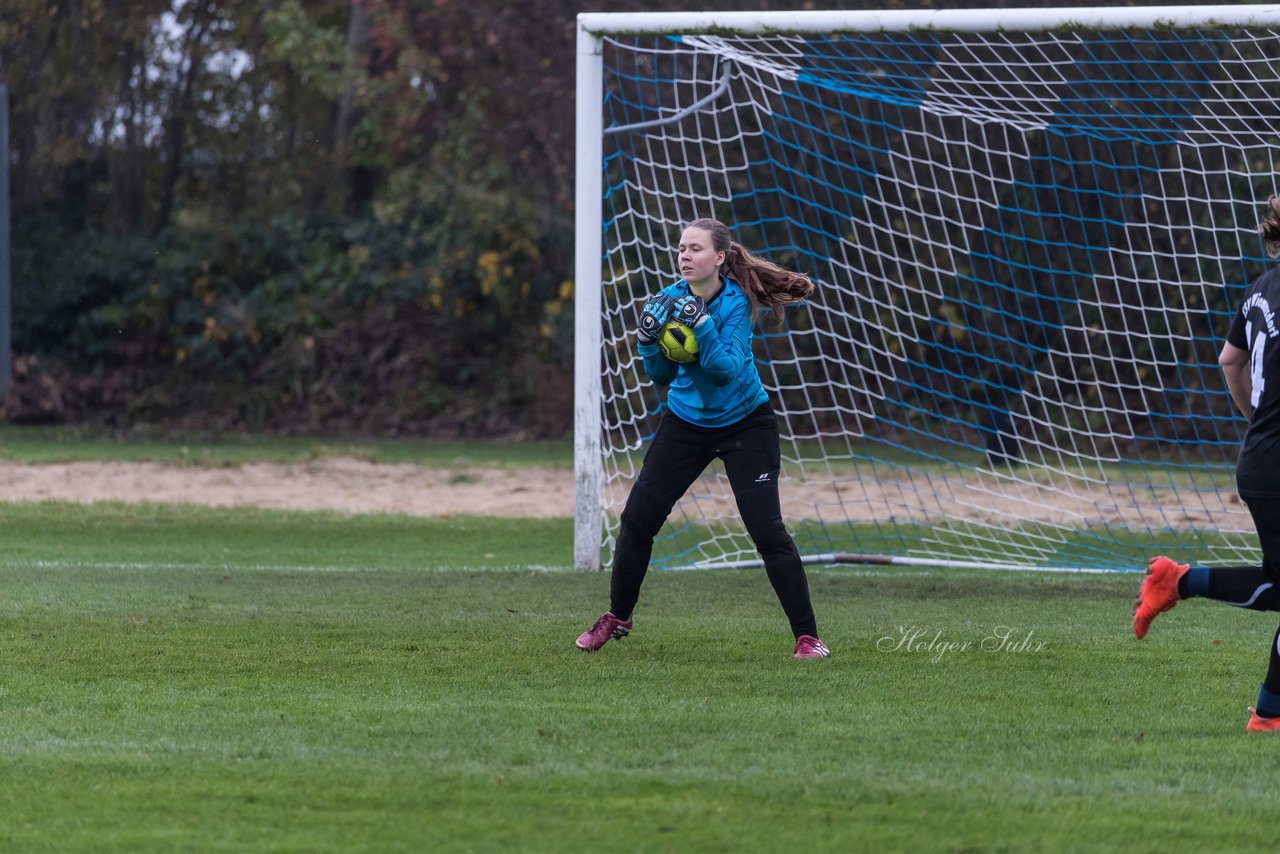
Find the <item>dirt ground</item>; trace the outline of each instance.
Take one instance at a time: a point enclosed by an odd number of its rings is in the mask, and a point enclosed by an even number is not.
[[[210,468],[129,462],[84,462],[32,465],[0,462],[0,497],[7,501],[150,502],[299,510],[329,510],[356,513],[392,513],[418,516],[479,515],[538,517],[573,517],[573,474],[569,470],[477,468],[455,470],[400,464],[376,464],[342,457],[292,465],[258,463],[232,467]]]
[[[574,482],[572,470],[544,468],[435,468],[334,458],[289,465],[260,463],[220,468],[117,462],[85,462],[33,465],[0,461],[0,500],[94,502],[103,501],[181,503],[357,513],[390,513],[429,517],[472,515],[550,518],[574,515]],[[1041,476],[1036,484],[987,474],[954,479],[915,474],[891,480],[851,479],[835,483],[799,483],[789,478],[782,482],[783,507],[788,519],[846,518],[852,521],[921,521],[968,520],[1011,525],[1028,520],[1064,525],[1174,528],[1197,527],[1252,530],[1247,510],[1231,492],[1208,490],[1177,496],[1172,491]],[[733,514],[732,504],[705,480],[694,487],[683,502],[692,514]],[[619,507],[628,486],[624,483],[612,486],[606,495]]]

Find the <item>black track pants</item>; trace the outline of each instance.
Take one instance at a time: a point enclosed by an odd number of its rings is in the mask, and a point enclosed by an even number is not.
[[[797,548],[783,522],[779,497],[780,444],[776,417],[766,403],[735,424],[719,428],[702,428],[666,413],[652,442],[622,514],[611,577],[611,611],[623,620],[630,617],[649,565],[654,540],[675,504],[713,459],[722,459],[742,520],[765,565],[766,573],[796,635],[818,636],[805,572]]]

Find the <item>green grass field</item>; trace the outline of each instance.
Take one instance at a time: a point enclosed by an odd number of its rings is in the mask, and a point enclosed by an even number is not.
[[[115,432],[66,426],[46,427],[0,425],[0,459],[29,463],[56,463],[92,460],[144,461],[197,466],[232,466],[250,462],[300,463],[320,458],[342,456],[382,463],[404,463],[442,467],[488,465],[504,467],[534,465],[573,468],[572,441],[446,441],[405,438],[381,440],[344,440],[226,434],[174,434],[146,431]]]
[[[1196,601],[1161,618],[1143,643],[1128,634],[1135,577],[815,568],[810,579],[831,661],[795,662],[782,617],[761,571],[653,572],[631,637],[587,656],[571,642],[607,605],[608,577],[554,570],[569,561],[569,520],[419,519],[145,506],[0,505],[5,540],[0,575],[0,850],[659,851],[1019,851],[1268,850],[1280,773],[1268,768],[1280,742],[1243,732],[1276,620]]]

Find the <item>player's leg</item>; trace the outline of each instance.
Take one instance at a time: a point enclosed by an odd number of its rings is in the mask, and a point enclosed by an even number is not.
[[[1147,615],[1146,626],[1157,615],[1185,598],[1207,598],[1237,607],[1263,611],[1280,611],[1280,499],[1249,498],[1246,502],[1254,521],[1263,555],[1263,564],[1258,566],[1220,567],[1189,567],[1176,564],[1166,558],[1155,558],[1139,596],[1139,606],[1135,611],[1135,633],[1139,628],[1139,614]],[[1280,732],[1280,628],[1270,646],[1267,671],[1259,691],[1256,707],[1251,707],[1247,731]]]
[[[1270,647],[1268,668],[1263,682],[1260,687],[1256,707],[1250,707],[1250,719],[1247,725],[1248,731],[1280,731],[1280,629],[1278,629]]]
[[[1200,567],[1181,565],[1166,557],[1153,558],[1135,603],[1134,630],[1137,637],[1142,638],[1156,616],[1174,607],[1179,601],[1189,598],[1206,598],[1249,610],[1280,611],[1280,499],[1253,499],[1245,499],[1255,523],[1263,554],[1263,564],[1259,566],[1215,567]]]
[[[797,548],[783,521],[779,495],[780,452],[776,416],[768,407],[762,407],[733,430],[717,438],[716,453],[722,459],[744,524],[764,563],[769,580],[784,610],[797,641],[797,657],[826,657],[830,653],[819,639],[806,574]]]
[[[1263,555],[1263,565],[1252,572],[1246,567],[1210,571],[1207,585],[1211,598],[1256,610],[1280,611],[1280,499],[1252,499],[1246,501],[1254,520]],[[1251,707],[1247,730],[1252,731],[1280,731],[1280,629],[1278,629],[1269,650],[1267,671],[1259,691],[1256,707]]]
[[[1263,544],[1264,564],[1259,567],[1190,568],[1180,583],[1180,592],[1183,598],[1199,596],[1250,610],[1280,611],[1280,569],[1275,562],[1275,556],[1280,554],[1280,506],[1280,501],[1268,502],[1269,508],[1250,500],[1249,505],[1259,526],[1259,537]],[[1259,689],[1256,707],[1250,707],[1249,731],[1280,731],[1280,629],[1278,629],[1269,649],[1267,672]]]
[[[650,561],[654,539],[665,523],[673,507],[712,459],[706,441],[706,431],[668,415],[663,418],[648,451],[620,518],[620,530],[615,545],[611,584],[611,601],[613,613],[629,619]]]
[[[1220,567],[1190,567],[1178,582],[1177,593],[1179,598],[1203,597],[1238,607],[1262,611],[1280,611],[1280,499],[1249,498],[1246,502],[1254,521],[1263,556],[1263,564],[1258,566]]]
[[[615,542],[611,581],[611,610],[601,617],[592,628],[578,638],[576,645],[583,650],[597,650],[610,639],[624,637],[632,627],[632,615],[651,557],[654,540],[675,504],[711,460],[706,441],[706,432],[669,415],[663,418],[645,456],[640,473],[632,487],[620,518],[620,530]]]

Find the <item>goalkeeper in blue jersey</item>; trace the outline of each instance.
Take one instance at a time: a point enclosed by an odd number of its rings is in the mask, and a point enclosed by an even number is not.
[[[778,481],[781,459],[777,421],[756,369],[751,346],[755,313],[765,307],[780,316],[784,306],[807,297],[815,287],[810,279],[755,256],[731,239],[728,227],[714,219],[699,219],[688,225],[679,239],[678,262],[682,279],[651,297],[644,307],[636,334],[645,372],[653,382],[668,386],[667,407],[621,515],[611,577],[611,609],[575,641],[580,650],[597,651],[610,639],[627,636],[633,625],[632,614],[649,564],[654,539],[680,497],[714,458],[722,461],[743,520],[796,637],[795,658],[824,658],[831,654],[818,635],[805,572],[797,548],[781,517]],[[658,341],[666,322],[674,317],[693,329],[697,345],[698,361],[677,364],[664,355]]]
[[[1232,320],[1219,360],[1232,400],[1249,422],[1239,453],[1237,465],[1237,490],[1253,517],[1263,556],[1262,566],[1220,567],[1188,567],[1163,556],[1152,559],[1135,603],[1133,626],[1137,638],[1144,638],[1154,618],[1185,598],[1202,597],[1251,610],[1280,611],[1280,457],[1280,335],[1276,323],[1276,312],[1280,307],[1280,268],[1272,268],[1252,283]],[[1280,731],[1280,629],[1270,647],[1268,669],[1246,727],[1248,731]],[[1271,257],[1280,257],[1280,197],[1272,197],[1259,228]]]

